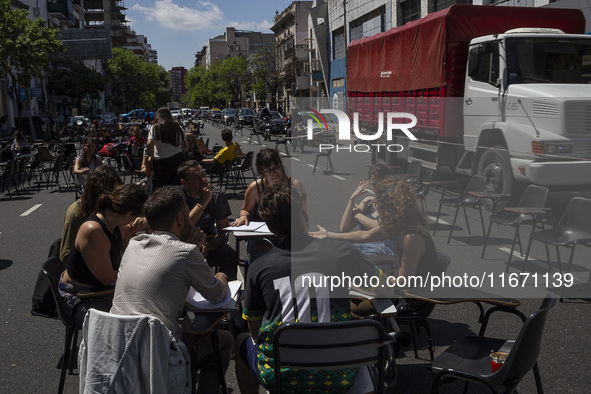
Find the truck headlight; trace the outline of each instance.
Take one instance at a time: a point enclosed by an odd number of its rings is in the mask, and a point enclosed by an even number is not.
[[[551,154],[561,154],[572,153],[573,149],[573,145],[569,143],[546,143],[545,146],[546,153]]]

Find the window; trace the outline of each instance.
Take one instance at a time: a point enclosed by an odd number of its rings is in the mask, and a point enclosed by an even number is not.
[[[402,12],[402,24],[412,21],[420,19],[421,8],[420,4],[420,0],[406,0],[400,4]]]
[[[448,8],[452,5],[457,4],[471,4],[474,2],[471,0],[435,0],[434,3],[434,11],[437,11],[442,10]]]
[[[342,28],[333,32],[333,60],[339,59],[345,57],[345,46],[346,48],[345,40],[344,31]]]
[[[482,82],[495,84],[499,76],[499,59],[498,44],[495,42],[477,46],[471,49],[469,55],[469,62],[468,71],[469,75],[473,80]]]
[[[336,79],[333,79],[332,82],[332,87],[335,88],[343,87],[344,85],[344,78],[340,78]]]

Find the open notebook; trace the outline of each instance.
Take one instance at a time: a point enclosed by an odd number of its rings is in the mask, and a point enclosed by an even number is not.
[[[224,228],[224,230],[229,231],[249,231],[256,232],[269,233],[270,231],[265,222],[256,222],[252,221],[254,222],[249,222],[249,224],[235,227],[228,227]]]
[[[195,289],[191,287],[187,296],[187,302],[197,309],[201,309],[205,310],[210,309],[232,309],[235,307],[237,294],[240,289],[242,285],[242,281],[232,281],[228,283],[229,290],[224,300],[218,303],[214,304],[208,301],[199,293]]]

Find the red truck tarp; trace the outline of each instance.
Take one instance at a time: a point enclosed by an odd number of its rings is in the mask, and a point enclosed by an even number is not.
[[[566,33],[579,34],[584,33],[585,20],[581,10],[571,9],[490,6],[454,5],[444,10],[432,13],[421,19],[373,36],[351,42],[348,49],[347,78],[347,91],[352,92],[391,92],[433,88],[447,86],[447,96],[461,96],[467,53],[467,46],[470,40],[476,37],[503,33],[511,29],[522,27],[537,27],[558,28]]]

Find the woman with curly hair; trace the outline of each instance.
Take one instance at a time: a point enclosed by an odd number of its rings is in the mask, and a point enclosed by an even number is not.
[[[365,231],[357,231],[346,233],[333,233],[318,225],[318,231],[309,233],[309,235],[318,238],[327,238],[340,239],[352,242],[371,242],[396,239],[396,266],[399,267],[397,277],[413,275],[425,276],[431,265],[436,259],[436,248],[428,230],[427,223],[417,204],[414,189],[405,179],[392,176],[388,176],[378,183],[376,193],[376,203],[379,214],[378,221],[379,226]]]

